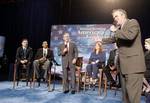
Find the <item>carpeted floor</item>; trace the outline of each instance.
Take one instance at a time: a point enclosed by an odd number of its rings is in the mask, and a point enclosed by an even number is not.
[[[52,92],[48,92],[47,89],[48,91],[47,85],[43,83],[40,87],[36,86],[38,85],[36,84],[35,88],[26,87],[24,82],[20,82],[18,87],[17,87],[14,89],[12,89],[12,82],[0,82],[0,103],[122,103],[121,98],[121,92],[119,91],[118,90],[116,96],[115,93],[113,90],[109,90],[107,91],[107,95],[106,97],[102,96],[98,96],[97,88],[95,91],[91,90],[88,90],[84,92],[82,91],[78,93],[74,94],[69,93],[67,94],[62,93],[62,86],[58,84],[55,86],[55,90]],[[145,103],[145,97],[142,97],[141,99],[141,103]]]

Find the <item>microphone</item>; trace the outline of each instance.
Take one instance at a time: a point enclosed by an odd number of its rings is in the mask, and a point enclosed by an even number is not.
[[[67,50],[65,53],[69,52],[68,51],[68,47],[66,42],[65,46],[65,50],[66,48]]]
[[[117,26],[117,21],[113,21],[112,25],[113,24],[115,26]]]
[[[61,66],[60,63],[59,65],[55,59],[53,61],[56,66]]]

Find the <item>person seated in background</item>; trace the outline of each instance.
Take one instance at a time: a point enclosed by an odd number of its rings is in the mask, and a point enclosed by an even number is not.
[[[32,48],[28,46],[28,40],[26,39],[22,39],[21,46],[17,48],[16,55],[16,62],[15,60],[16,64],[16,69],[17,75],[16,79],[17,77],[17,81],[19,81],[19,76],[20,78],[19,72],[20,74],[20,69],[19,69],[21,65],[28,70],[27,71],[26,77],[29,82],[30,77],[31,79],[30,70],[30,66],[32,61],[33,53]]]
[[[98,70],[103,67],[103,66],[105,63],[106,58],[105,53],[102,48],[102,44],[99,40],[98,42],[96,42],[94,49],[94,50],[91,54],[89,59],[89,63],[86,68],[88,75],[90,78],[90,82],[94,84],[96,83],[98,76],[97,78],[98,72]]]
[[[47,72],[49,68],[50,69],[52,65],[52,61],[54,61],[54,59],[53,50],[52,50],[48,48],[48,44],[47,41],[43,41],[42,46],[43,48],[38,49],[36,55],[35,54],[35,59],[33,63],[33,67],[37,77],[38,82],[40,82],[40,78],[41,79],[45,80],[47,76]]]
[[[145,39],[145,45],[144,46],[146,50],[145,55],[145,61],[146,67],[146,71],[144,75],[145,78],[143,78],[143,85],[144,83],[143,87],[143,91],[148,92],[150,92],[150,88],[149,84],[150,78],[150,38],[146,38],[148,39]]]
[[[120,80],[119,71],[118,69],[119,65],[118,61],[119,63],[118,58],[118,50],[115,42],[115,49],[111,51],[110,52],[109,58],[107,64],[104,69],[105,70],[103,70],[107,78],[110,83],[110,85],[113,87],[117,87],[115,86],[120,87],[121,87],[120,81],[121,82]],[[113,78],[110,72],[112,71],[113,73],[114,71],[118,72],[117,74],[119,77],[119,84],[117,84],[115,80]]]

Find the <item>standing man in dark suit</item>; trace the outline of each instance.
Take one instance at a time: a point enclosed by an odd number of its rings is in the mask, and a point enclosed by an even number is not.
[[[62,62],[63,76],[63,87],[64,93],[68,93],[69,92],[69,88],[68,75],[68,69],[70,69],[71,77],[71,93],[74,94],[75,92],[75,64],[78,56],[78,52],[77,47],[75,44],[76,43],[71,42],[70,39],[69,33],[64,33],[63,38],[64,41],[61,45],[60,43],[59,50],[59,54],[62,58]]]
[[[17,77],[17,81],[19,81],[19,78],[20,74],[19,76],[20,71],[19,67],[22,65],[23,66],[27,69],[27,72],[26,77],[29,82],[30,77],[31,79],[30,70],[30,66],[32,61],[33,53],[32,48],[28,46],[28,40],[27,39],[23,39],[21,43],[22,46],[21,46],[17,48],[16,57],[16,67]]]
[[[38,49],[37,53],[36,53],[34,62],[33,63],[33,67],[35,71],[38,81],[40,81],[40,79],[44,79],[45,80],[47,76],[47,72],[49,68],[50,69],[52,65],[52,61],[54,61],[54,57],[53,52],[52,50],[48,48],[48,44],[47,41],[43,41],[42,46],[43,48]],[[40,73],[40,69],[41,69],[44,71],[44,75],[43,77],[43,73]],[[39,68],[40,67],[42,68]]]
[[[139,24],[137,20],[133,19],[129,19],[128,20],[126,11],[122,9],[116,9],[112,11],[112,15],[115,23],[110,28],[111,31],[114,32],[114,38],[111,39],[111,41],[116,41],[118,48],[119,56],[120,68],[122,81],[123,95],[124,99],[124,103],[140,103],[140,98],[141,96],[143,79],[145,70],[146,70],[144,56],[143,50],[141,42],[141,33]]]

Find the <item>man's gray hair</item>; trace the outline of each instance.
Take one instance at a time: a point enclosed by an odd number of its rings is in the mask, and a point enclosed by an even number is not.
[[[119,12],[125,15],[126,19],[127,17],[127,12],[125,10],[121,9],[113,9],[112,12],[112,14],[116,12]]]
[[[145,43],[146,41],[150,46],[150,38],[146,38],[148,39],[145,39]]]

